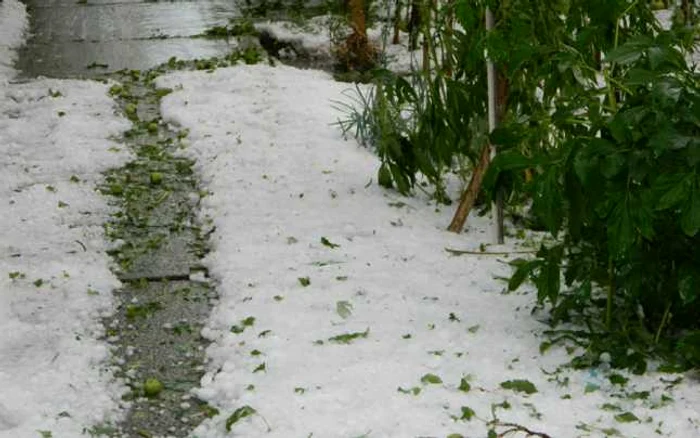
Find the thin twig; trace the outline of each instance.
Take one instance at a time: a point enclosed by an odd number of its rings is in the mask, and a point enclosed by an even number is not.
[[[448,248],[444,249],[451,254],[456,256],[465,255],[499,255],[522,254],[530,254],[538,252],[535,250],[502,251],[498,252],[477,251],[465,250],[459,250]]]
[[[502,427],[509,427],[511,428],[499,434],[498,437],[501,438],[505,437],[508,434],[516,432],[521,432],[526,433],[528,437],[552,438],[547,433],[533,431],[525,427],[518,424],[512,423],[504,423],[498,422],[494,425]]]

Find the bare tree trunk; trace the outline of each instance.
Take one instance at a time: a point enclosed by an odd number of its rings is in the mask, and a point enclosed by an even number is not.
[[[490,144],[484,146],[479,162],[473,172],[472,177],[467,188],[462,194],[458,208],[448,228],[449,231],[457,233],[461,232],[468,216],[478,196],[482,182],[490,163],[491,148]]]
[[[691,0],[681,0],[681,9],[683,16],[685,25],[692,25],[694,21],[693,12],[693,5]]]
[[[461,232],[481,189],[481,184],[490,164],[490,157],[493,147],[489,144],[483,149],[480,159],[473,172],[472,177],[467,188],[460,199],[460,203],[451,223],[447,230],[457,233]],[[496,82],[495,86],[496,90],[496,120],[499,124],[504,118],[508,103],[509,85],[508,81],[504,74],[499,72],[496,76]],[[502,242],[503,232],[503,198],[502,193],[497,192],[496,197],[497,220],[498,236],[499,243]]]
[[[347,59],[348,69],[366,70],[372,67],[375,61],[374,51],[369,42],[366,30],[366,20],[364,8],[364,0],[349,0],[350,16],[351,26],[354,32],[346,39]]]
[[[496,119],[497,125],[501,124],[504,118],[507,107],[509,91],[509,82],[502,72],[497,72],[496,95]],[[497,222],[497,242],[500,244],[504,243],[504,204],[505,202],[503,190],[496,186],[497,194],[496,193]]]
[[[394,31],[393,35],[392,44],[400,44],[400,28],[401,16],[402,0],[395,0],[394,27]]]
[[[454,0],[447,0],[448,13],[445,25],[445,45],[449,46],[444,50],[443,59],[443,65],[446,77],[451,78],[453,72],[451,52],[454,22],[455,18],[454,13]]]
[[[413,51],[417,49],[418,37],[421,31],[422,20],[421,5],[421,0],[411,0],[410,13],[408,22],[409,42],[409,50]]]
[[[364,9],[364,0],[349,0],[351,24],[354,32],[366,38],[366,19]]]
[[[433,0],[423,0],[421,15],[422,18],[422,22],[423,43],[422,48],[423,70],[426,74],[430,72],[430,57],[431,45],[433,42],[431,36],[431,26],[434,21],[432,14],[433,10]]]

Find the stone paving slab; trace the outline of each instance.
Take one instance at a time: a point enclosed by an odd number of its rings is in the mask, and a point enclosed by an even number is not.
[[[169,235],[166,241],[157,249],[153,251],[149,251],[134,260],[133,266],[128,272],[120,274],[119,279],[127,281],[134,281],[144,278],[152,280],[161,279],[188,278],[192,269],[199,265],[199,258],[190,249],[196,238],[194,234],[188,230],[183,231],[183,232]]]

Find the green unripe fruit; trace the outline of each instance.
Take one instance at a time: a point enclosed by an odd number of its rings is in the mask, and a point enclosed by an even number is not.
[[[137,107],[135,104],[131,103],[130,103],[126,105],[125,109],[125,113],[129,116],[135,116],[137,113]]]
[[[156,185],[161,183],[163,179],[163,177],[162,173],[158,172],[152,172],[150,175],[150,183]]]
[[[123,188],[121,184],[111,184],[110,187],[110,194],[114,196],[119,196],[123,194]]]
[[[164,390],[164,385],[158,379],[152,378],[148,378],[145,382],[143,386],[144,393],[146,397],[153,398],[151,397],[156,397]]]

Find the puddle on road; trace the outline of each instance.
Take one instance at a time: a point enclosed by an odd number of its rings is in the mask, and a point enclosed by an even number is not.
[[[52,1],[26,0],[31,17],[31,35],[25,47],[21,49],[17,67],[25,78],[41,76],[67,78],[95,77],[124,69],[134,69],[145,70],[166,62],[172,56],[182,59],[206,58],[225,55],[235,47],[235,43],[224,40],[210,40],[190,37],[203,33],[208,28],[227,23],[229,19],[239,14],[234,1],[226,0],[160,2],[149,2],[90,0],[83,4],[73,0],[56,0]]]

